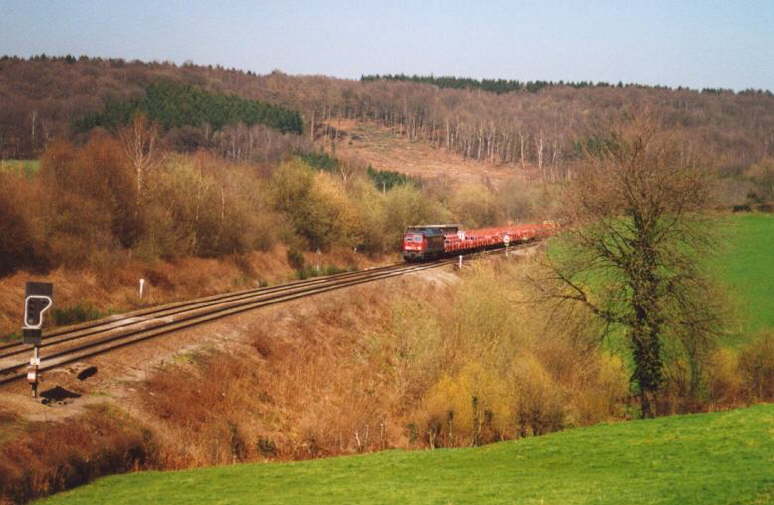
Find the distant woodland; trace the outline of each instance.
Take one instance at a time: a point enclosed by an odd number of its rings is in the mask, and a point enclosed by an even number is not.
[[[144,108],[164,124],[169,138],[181,149],[212,148],[233,159],[276,157],[283,132],[314,139],[327,134],[335,137],[338,133],[327,125],[331,119],[344,118],[378,121],[412,140],[422,140],[472,159],[535,168],[540,176],[551,181],[567,177],[572,162],[601,125],[627,107],[646,107],[682,133],[687,159],[699,150],[723,174],[739,174],[762,159],[774,156],[774,97],[769,91],[749,90],[737,93],[720,89],[696,89],[536,81],[482,80],[449,77],[365,76],[359,81],[319,76],[290,76],[277,71],[266,76],[224,67],[65,56],[53,58],[42,55],[27,60],[5,56],[0,59],[0,158],[28,158],[38,156],[53,137],[71,137],[89,126],[111,126],[134,108]],[[173,118],[168,115],[169,102],[184,97],[186,107],[208,101],[225,107],[211,116],[204,115],[205,105],[183,118]],[[251,100],[250,111],[239,112],[247,103],[239,100]]]
[[[365,76],[360,81],[318,76],[290,76],[278,71],[263,75],[221,67],[66,56],[53,58],[42,55],[28,59],[0,56],[0,236],[13,238],[0,243],[0,276],[22,268],[52,268],[59,265],[82,266],[119,251],[147,258],[238,254],[283,244],[296,251],[340,246],[376,255],[394,251],[404,227],[419,221],[453,220],[471,227],[553,217],[559,201],[556,189],[582,172],[583,158],[604,148],[606,127],[631,111],[647,111],[679,146],[679,164],[704,167],[718,177],[721,206],[770,210],[774,194],[774,95],[765,91],[696,90],[609,84],[491,81],[449,77]],[[440,180],[416,180],[405,175],[335,158],[335,144],[348,141],[348,133],[338,128],[340,118],[375,123],[404,138],[486,164],[512,167],[514,179],[497,188],[482,182],[455,189]],[[37,160],[35,169],[9,170],[16,160]],[[48,202],[30,210],[29,200]]]

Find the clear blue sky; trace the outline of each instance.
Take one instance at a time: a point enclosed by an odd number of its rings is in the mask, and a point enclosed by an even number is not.
[[[352,78],[371,73],[410,73],[520,79],[618,81],[676,86],[774,89],[774,0],[740,1],[689,0],[597,1],[454,1],[418,0],[410,2],[326,0],[322,1],[172,0],[97,1],[85,0],[0,0],[0,53],[27,56],[35,54],[63,55],[67,54],[215,64],[263,73],[278,69],[291,74],[321,74]]]

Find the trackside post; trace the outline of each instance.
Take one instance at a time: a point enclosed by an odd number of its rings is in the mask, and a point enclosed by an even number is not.
[[[40,361],[39,348],[42,338],[43,315],[53,304],[53,283],[27,282],[25,288],[24,317],[24,324],[22,328],[23,343],[33,345],[33,354],[27,372],[27,379],[31,386],[33,398],[36,398],[39,381],[39,373]]]

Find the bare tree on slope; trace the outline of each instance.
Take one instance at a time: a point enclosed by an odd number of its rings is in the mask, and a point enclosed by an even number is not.
[[[549,268],[554,282],[550,297],[583,304],[604,322],[606,330],[617,327],[625,333],[633,358],[632,385],[640,400],[643,418],[657,415],[657,396],[665,382],[665,357],[678,355],[690,365],[691,392],[696,392],[700,386],[702,358],[709,349],[720,328],[720,315],[710,285],[702,271],[701,258],[715,247],[712,224],[704,212],[710,202],[710,173],[675,136],[662,129],[659,122],[645,113],[624,120],[605,136],[587,145],[585,158],[567,192],[566,217],[567,225],[556,250],[549,257]]]

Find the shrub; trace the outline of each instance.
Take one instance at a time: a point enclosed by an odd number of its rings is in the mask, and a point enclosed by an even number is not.
[[[0,503],[25,503],[32,499],[84,484],[100,476],[133,470],[152,464],[154,460],[154,444],[149,432],[125,416],[105,407],[90,407],[88,413],[62,422],[52,423],[35,422],[26,426],[24,432],[12,440],[4,442],[0,448]]]
[[[477,228],[491,226],[495,225],[501,218],[501,215],[498,206],[492,191],[481,185],[466,185],[453,195],[450,205],[451,210],[459,221],[472,228]]]
[[[751,401],[769,401],[774,400],[774,333],[768,332],[741,350],[739,357],[739,368],[747,398]]]
[[[707,381],[708,385],[710,400],[718,405],[728,406],[738,403],[743,384],[743,378],[740,374],[739,365],[739,359],[737,355],[733,350],[726,348],[722,348],[715,351],[710,357],[707,369],[708,373]]]
[[[80,303],[69,307],[52,309],[52,315],[55,326],[69,325],[101,318],[105,315],[95,307],[87,303]]]
[[[39,253],[41,246],[34,228],[35,216],[35,209],[29,205],[28,199],[30,195],[28,191],[29,183],[20,177],[8,174],[0,173],[0,277],[7,275],[20,268],[45,266],[46,262],[44,257]]]
[[[291,247],[288,250],[286,255],[288,263],[293,269],[300,271],[305,268],[305,259],[302,252],[295,248]]]
[[[326,249],[334,243],[351,245],[353,241],[353,233],[356,216],[354,209],[342,187],[326,174],[322,173],[315,174],[307,165],[297,159],[283,163],[274,173],[271,180],[271,193],[275,208],[287,215],[296,234],[304,239],[309,249]]]

